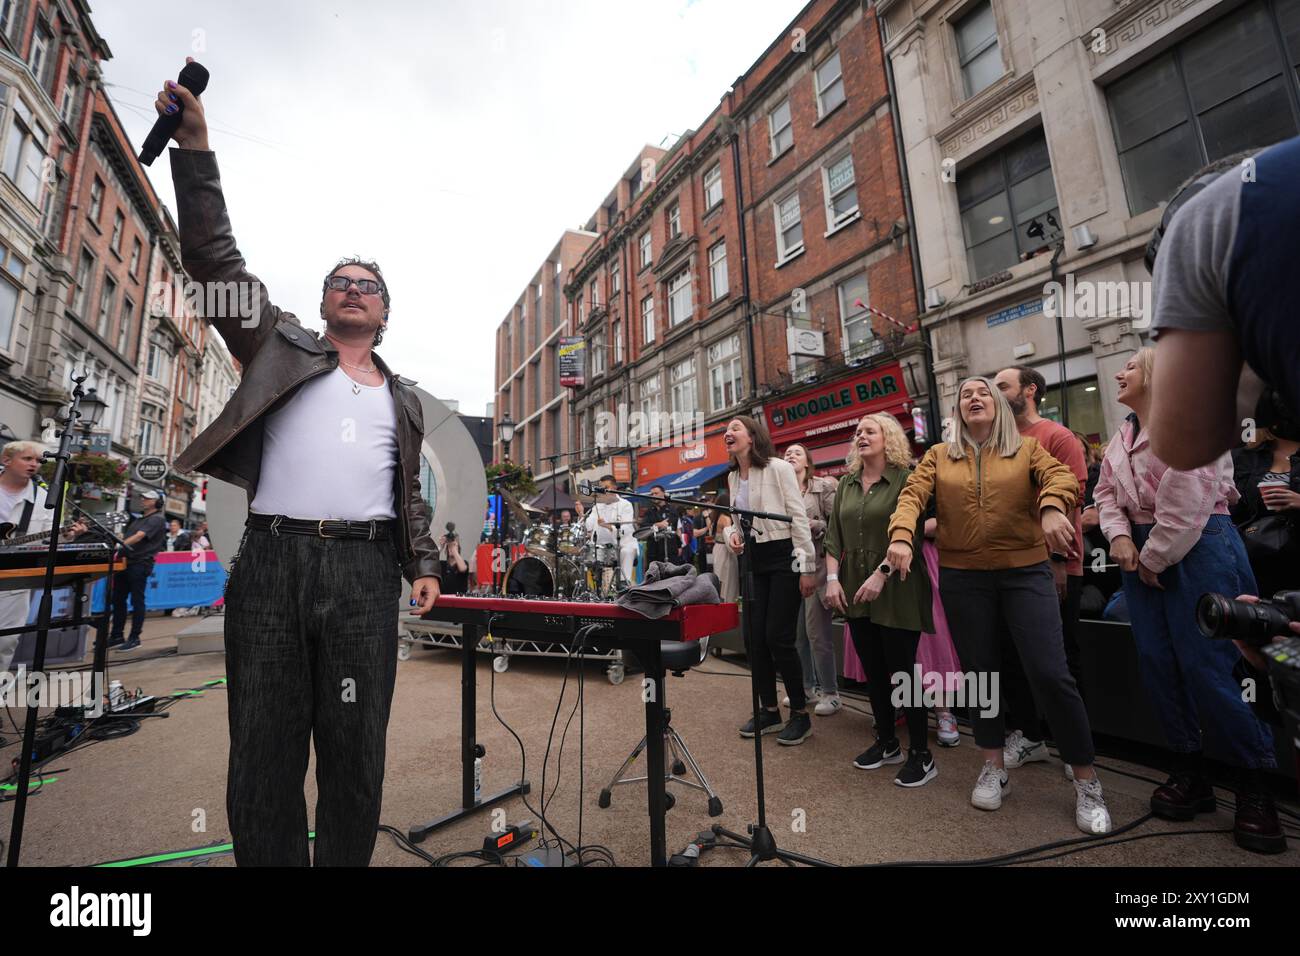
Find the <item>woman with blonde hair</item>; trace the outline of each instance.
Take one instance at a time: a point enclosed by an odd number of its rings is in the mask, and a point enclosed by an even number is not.
[[[912,788],[924,785],[938,775],[928,744],[927,712],[913,676],[921,630],[933,631],[930,587],[919,549],[912,560],[912,576],[891,578],[892,570],[884,561],[889,539],[888,524],[911,471],[911,452],[904,432],[892,414],[871,414],[860,419],[846,461],[848,469],[836,488],[826,539],[827,600],[847,618],[851,639],[866,671],[875,725],[875,742],[854,760],[854,766],[867,771],[905,762],[897,736],[891,677],[902,674],[909,748],[905,765],[895,778],[896,785]],[[919,534],[925,519],[919,513],[913,527]]]
[[[1072,766],[1076,793],[1076,826],[1088,833],[1110,832],[1111,820],[1093,764],[1094,750],[1088,716],[1066,661],[1059,603],[1048,559],[1050,553],[1069,556],[1074,550],[1074,526],[1067,516],[1079,497],[1078,481],[1073,472],[1050,455],[1034,438],[1020,435],[1009,403],[988,377],[966,378],[959,386],[953,438],[930,448],[904,487],[889,526],[888,564],[904,579],[916,560],[919,522],[932,498],[936,504],[941,596],[961,661],[975,675],[981,701],[968,701],[977,744],[986,759],[971,797],[972,806],[996,811],[1010,789],[1004,761],[1005,726],[998,699],[997,675],[1002,671],[1000,636],[1008,631],[1020,655],[1034,695],[1055,732],[1063,760]]]
[[[1175,471],[1151,453],[1147,429],[1153,397],[1153,349],[1139,350],[1116,376],[1119,402],[1133,410],[1109,444],[1095,494],[1102,531],[1109,540],[1111,555],[1119,566],[1143,680],[1174,756],[1169,779],[1152,793],[1149,804],[1156,817],[1188,821],[1201,812],[1213,813],[1218,805],[1202,752],[1203,739],[1240,774],[1234,832],[1237,845],[1256,852],[1279,853],[1287,846],[1273,800],[1261,780],[1261,769],[1276,766],[1272,734],[1255,716],[1232,672],[1239,653],[1229,642],[1205,639],[1196,624],[1196,605],[1202,593],[1254,594],[1256,585],[1243,544],[1228,512],[1238,497],[1229,453],[1213,463],[1190,471]]]
[[[812,462],[806,446],[796,443],[787,447],[782,458],[794,469],[809,521],[816,561],[817,591],[803,600],[803,608],[798,624],[796,645],[800,658],[807,699],[817,701],[813,712],[820,716],[834,715],[841,708],[835,650],[832,635],[832,610],[825,600],[826,569],[823,557],[825,533],[837,485],[834,479],[812,474]]]

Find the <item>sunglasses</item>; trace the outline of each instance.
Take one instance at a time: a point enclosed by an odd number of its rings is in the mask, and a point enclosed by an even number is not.
[[[346,292],[353,283],[360,293],[371,295],[380,293],[383,287],[377,280],[363,278],[357,279],[340,275],[334,275],[327,278],[325,282],[326,288],[333,291]]]

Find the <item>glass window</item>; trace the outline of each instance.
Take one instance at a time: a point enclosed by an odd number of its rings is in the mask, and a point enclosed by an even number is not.
[[[788,98],[769,114],[769,126],[772,156],[776,157],[792,146],[793,140],[790,106]]]
[[[972,279],[982,278],[1006,268],[1032,253],[1059,240],[1062,230],[1046,144],[1040,129],[958,175],[958,193],[964,237]]]
[[[119,354],[125,356],[127,351],[132,320],[134,313],[134,304],[129,297],[124,296],[119,325],[116,349]]]
[[[618,294],[621,290],[621,280],[620,263],[616,258],[610,266],[610,273],[611,289],[613,294]]]
[[[837,49],[816,71],[816,80],[818,113],[819,117],[824,116],[846,100],[839,53]]]
[[[852,154],[847,154],[828,166],[823,167],[823,176],[824,194],[826,198],[827,230],[831,230],[851,217],[858,212],[858,202],[855,184]]]
[[[671,395],[671,411],[678,415],[691,415],[697,410],[697,401],[695,371],[695,358],[692,356],[670,367]]]
[[[796,193],[776,203],[776,230],[778,259],[783,260],[796,254],[803,249],[803,236],[798,193]]]
[[[709,249],[709,263],[711,294],[711,299],[716,300],[728,294],[729,290],[725,244],[725,240],[716,244]]]
[[[642,344],[647,345],[653,343],[655,339],[654,298],[652,294],[643,299],[641,305],[642,327]]]
[[[73,311],[83,318],[86,318],[85,306],[91,283],[94,264],[94,257],[88,252],[83,249],[78,268],[76,281],[77,287],[73,302]]]
[[[0,280],[0,349],[9,349],[19,307],[21,289],[6,277]]]
[[[111,247],[114,252],[120,253],[121,249],[121,242],[124,226],[124,218],[121,212],[116,212],[114,218],[114,225],[110,243]]]
[[[670,329],[689,319],[693,313],[690,276],[689,268],[679,273],[669,281],[668,288],[669,321]]]
[[[1300,62],[1300,2],[1296,0],[1256,0],[1217,21],[1107,88],[1106,93],[1130,210],[1135,215],[1167,201],[1178,186],[1200,167],[1240,150],[1265,147],[1296,134],[1299,129],[1295,104],[1300,93],[1294,66]]]
[[[869,303],[869,288],[867,276],[864,272],[839,284],[837,289],[842,327],[842,341],[846,358],[851,360],[874,354],[877,345],[871,319],[873,315],[865,308]]]
[[[612,324],[613,354],[613,363],[616,365],[623,363],[623,342],[622,325],[621,320],[616,319]]]
[[[670,208],[668,214],[668,223],[669,239],[674,238],[681,234],[680,209],[680,204],[674,203]]]
[[[1003,70],[997,37],[996,23],[990,2],[983,2],[954,25],[956,36],[959,60],[966,97],[973,97],[1001,77]]]
[[[706,172],[704,179],[705,207],[711,209],[723,200],[721,169],[720,163],[715,165]]]
[[[109,328],[109,321],[116,293],[116,283],[112,277],[106,274],[101,292],[99,310],[96,328],[100,336],[107,336]]]
[[[651,234],[648,230],[640,236],[639,241],[640,264],[642,268],[649,266],[652,260],[652,243]]]
[[[662,395],[661,382],[659,375],[654,375],[644,380],[639,383],[639,402],[641,412],[648,418],[660,412]]]
[[[130,261],[129,270],[130,274],[134,276],[138,274],[138,269],[141,257],[142,247],[139,239],[134,239],[133,244],[132,253]]]
[[[742,378],[740,352],[740,338],[738,334],[709,346],[708,351],[711,408],[711,412],[717,412],[736,404],[742,399]]]
[[[104,191],[104,185],[97,175],[92,180],[90,208],[88,213],[91,219],[98,222],[102,211],[102,203]]]

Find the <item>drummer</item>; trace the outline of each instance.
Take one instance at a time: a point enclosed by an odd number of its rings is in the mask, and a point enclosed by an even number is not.
[[[674,509],[662,502],[667,496],[662,485],[653,485],[649,495],[658,500],[646,508],[639,526],[637,537],[645,541],[647,545],[647,562],[657,560],[676,564],[680,563],[680,540],[676,532],[678,517]]]
[[[617,493],[617,483],[612,475],[604,475],[599,481],[601,488],[595,495],[595,502],[590,514],[585,514],[585,508],[580,500],[575,500],[575,507],[580,518],[585,518],[584,525],[587,531],[594,534],[594,541],[598,548],[602,546],[617,546],[622,576],[628,585],[634,584],[633,570],[638,548],[634,537],[635,515],[632,504]]]

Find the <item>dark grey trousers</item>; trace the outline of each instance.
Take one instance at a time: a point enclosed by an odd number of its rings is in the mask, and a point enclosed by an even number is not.
[[[1095,754],[1087,713],[1066,661],[1059,601],[1047,561],[1029,567],[1001,570],[963,570],[941,567],[939,576],[941,597],[958,655],[966,672],[1002,675],[1003,662],[1000,644],[1002,632],[1009,633],[1019,653],[1031,691],[1039,710],[1050,723],[1063,760],[1070,765],[1092,765]],[[993,716],[983,716],[978,705],[969,708],[978,748],[999,750],[1004,746],[1005,720],[999,703]]]
[[[303,788],[312,739],[315,745],[317,786],[315,866],[368,866],[376,840],[384,775],[386,731],[395,681],[401,572],[393,541],[320,538],[247,529],[232,568],[227,588],[225,624],[230,742],[227,807],[237,865],[310,866],[307,811]]]

